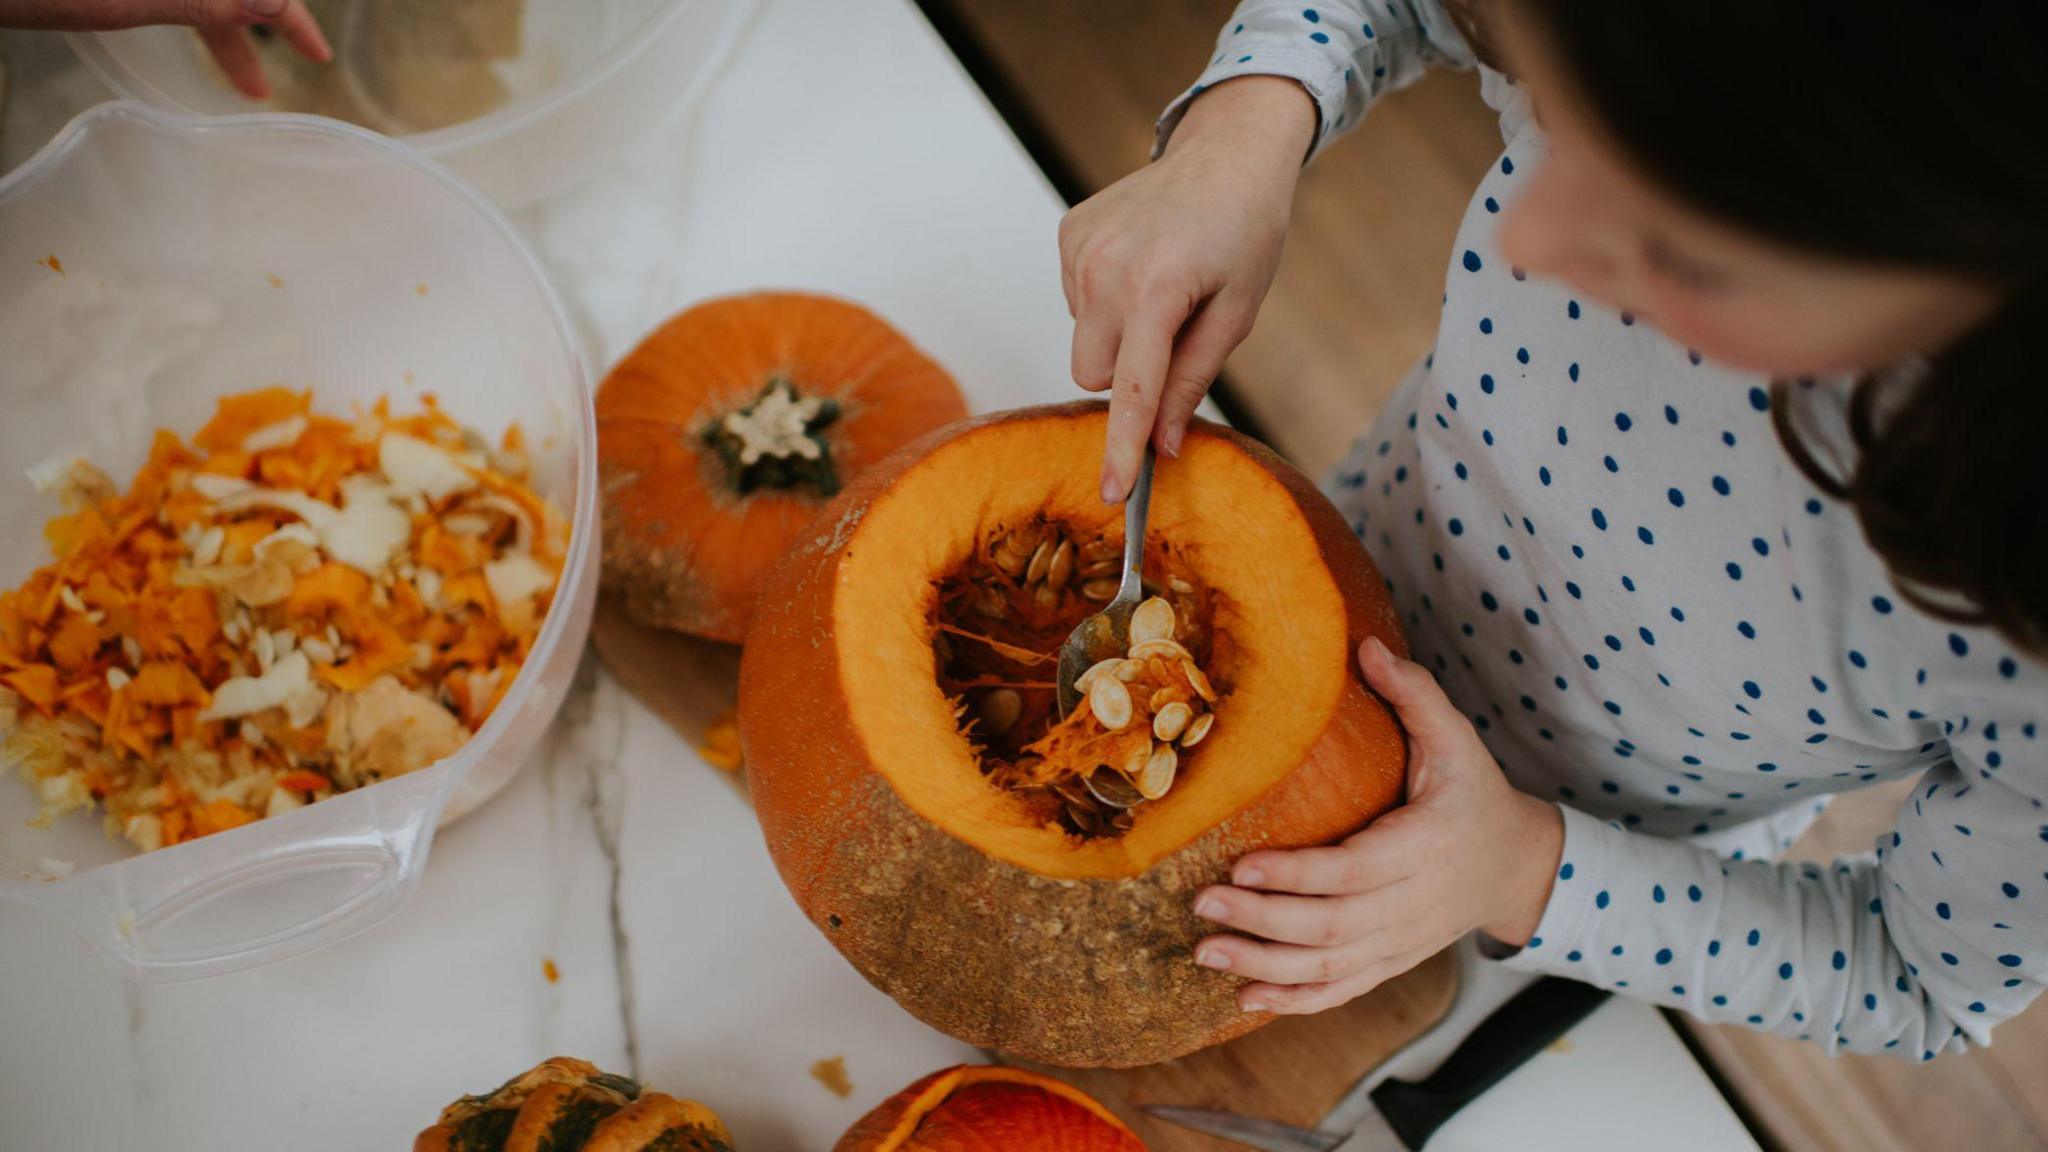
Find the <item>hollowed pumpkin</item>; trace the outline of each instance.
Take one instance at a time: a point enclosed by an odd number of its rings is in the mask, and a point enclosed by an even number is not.
[[[1021,1069],[991,1066],[957,1066],[922,1078],[863,1117],[836,1144],[833,1152],[1144,1152],[1144,1145],[1121,1121],[1091,1097],[1070,1085]]]
[[[1235,1006],[1238,979],[1194,966],[1191,946],[1208,931],[1189,906],[1247,850],[1324,844],[1347,835],[1400,800],[1406,751],[1392,715],[1358,680],[1351,654],[1367,634],[1406,650],[1380,579],[1349,527],[1310,481],[1262,445],[1223,428],[1197,422],[1177,459],[1159,461],[1147,547],[1162,599],[1183,603],[1190,663],[1142,661],[1130,722],[1110,733],[1105,719],[1067,739],[1050,714],[1051,663],[1036,660],[1096,605],[1071,577],[1051,598],[1029,576],[1005,582],[1017,532],[1055,532],[1081,555],[1121,541],[1122,512],[1095,494],[1106,411],[1087,403],[994,414],[934,432],[863,474],[815,521],[768,583],[742,658],[739,720],[752,791],[773,858],[800,906],[869,980],[925,1021],[964,1040],[1054,1064],[1127,1066],[1161,1060],[1228,1039],[1264,1022]],[[1193,749],[1180,739],[1177,777],[1163,795],[1129,810],[1128,822],[1080,827],[1037,786],[1050,777],[1129,767],[1136,743],[1157,750],[1157,732],[1132,732],[1162,683],[1199,674],[1214,695],[1212,727]],[[1000,651],[1010,663],[997,673],[962,650]],[[989,694],[1013,692],[1020,701],[990,717]]]
[[[603,584],[635,619],[733,644],[742,638],[761,582],[814,512],[860,470],[916,436],[966,415],[965,404],[949,375],[882,319],[849,301],[804,293],[768,292],[712,300],[681,312],[653,332],[609,373],[596,396],[603,527]]]

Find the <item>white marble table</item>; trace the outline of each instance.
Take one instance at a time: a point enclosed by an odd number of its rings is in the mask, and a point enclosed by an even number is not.
[[[718,1107],[748,1152],[817,1152],[864,1109],[919,1074],[978,1054],[921,1026],[860,980],[801,917],[775,878],[751,816],[732,790],[610,679],[588,668],[547,747],[497,800],[440,836],[416,899],[390,923],[320,953],[232,977],[185,985],[127,987],[55,921],[9,906],[0,918],[0,1152],[144,1149],[402,1149],[444,1102],[554,1053],[577,1054]],[[522,218],[583,325],[593,360],[608,364],[662,316],[703,295],[759,286],[813,287],[846,294],[879,309],[954,371],[977,409],[1064,398],[1067,332],[1052,238],[1062,208],[1053,192],[917,12],[902,0],[768,0],[731,62],[697,106],[594,186]],[[1431,1149],[1753,1148],[1753,1144],[1661,1018],[1647,1007],[1615,1002],[1443,1129]],[[12,166],[100,91],[54,40],[3,35],[15,89],[0,144],[0,165]],[[844,1055],[856,1093],[840,1101],[807,1074],[812,1061]],[[1460,1020],[1505,997],[1517,978],[1489,967]],[[1405,1058],[1411,1073],[1442,1054],[1448,1035]]]

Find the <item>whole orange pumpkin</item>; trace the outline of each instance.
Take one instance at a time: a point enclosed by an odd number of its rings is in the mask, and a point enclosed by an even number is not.
[[[612,369],[596,395],[603,530],[603,584],[637,620],[730,643],[741,641],[763,579],[815,511],[862,469],[916,436],[966,415],[965,403],[950,376],[887,323],[857,304],[826,296],[792,292],[765,292],[706,301],[669,319]]]
[[[1122,543],[1122,509],[1102,504],[1095,489],[1106,420],[1101,404],[1084,403],[982,416],[930,434],[865,472],[821,514],[769,581],[743,652],[739,714],[750,787],[772,856],[799,905],[867,978],[929,1024],[970,1042],[1053,1064],[1130,1066],[1169,1058],[1243,1034],[1267,1018],[1237,1009],[1238,978],[1197,967],[1191,949],[1211,929],[1191,911],[1195,895],[1250,849],[1332,843],[1399,802],[1405,777],[1405,745],[1391,713],[1358,679],[1352,652],[1367,634],[1405,651],[1384,586],[1347,523],[1310,481],[1258,442],[1202,421],[1191,428],[1178,459],[1159,461],[1145,555],[1154,595],[1133,619],[1130,652],[1096,669],[1083,705],[1063,720],[1053,714],[1053,652],[1072,627],[1114,593]]]
[[[1144,1152],[1144,1145],[1120,1120],[1088,1095],[1060,1081],[1020,1069],[991,1066],[957,1066],[922,1078],[862,1118],[836,1144],[833,1152]]]

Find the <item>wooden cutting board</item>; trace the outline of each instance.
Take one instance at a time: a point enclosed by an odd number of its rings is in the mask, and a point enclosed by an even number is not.
[[[1241,1147],[1152,1120],[1138,1109],[1143,1104],[1172,1104],[1219,1108],[1312,1127],[1356,1080],[1435,1024],[1449,1009],[1458,985],[1455,957],[1447,951],[1346,1006],[1316,1016],[1284,1018],[1234,1042],[1178,1060],[1132,1070],[1039,1069],[1084,1089],[1122,1116],[1154,1152],[1227,1152]],[[595,649],[619,682],[695,747],[709,723],[736,703],[739,649],[638,625],[601,599],[592,632]],[[744,792],[740,775],[719,772]]]

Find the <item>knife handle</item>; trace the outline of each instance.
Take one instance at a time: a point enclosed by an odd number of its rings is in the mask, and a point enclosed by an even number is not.
[[[1371,1100],[1409,1149],[1421,1149],[1432,1134],[1456,1112],[1573,1027],[1609,997],[1608,991],[1562,977],[1544,977],[1519,992],[1476,1027],[1436,1071],[1418,1083],[1389,1079],[1370,1092]]]

